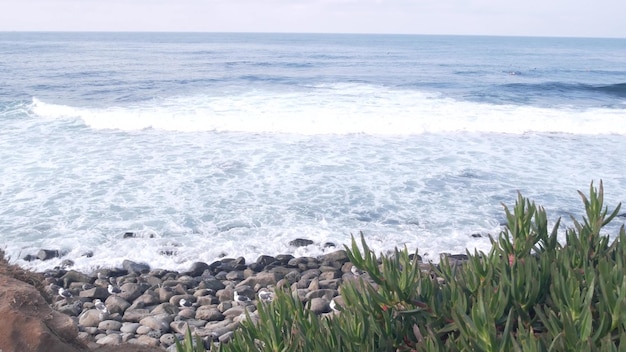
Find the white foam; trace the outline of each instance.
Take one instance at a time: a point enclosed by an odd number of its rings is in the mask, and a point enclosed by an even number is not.
[[[31,110],[35,115],[47,118],[78,118],[91,128],[132,131],[150,128],[159,130],[188,132],[209,131],[260,133],[282,133],[308,135],[329,134],[414,135],[426,133],[469,132],[487,132],[521,134],[530,132],[584,134],[626,134],[626,112],[622,109],[589,109],[545,108],[511,105],[497,105],[449,99],[433,93],[354,84],[336,84],[332,85],[311,87],[290,92],[268,91],[248,91],[225,95],[197,95],[159,99],[132,106],[115,106],[104,108],[80,108],[43,102],[34,98]]]

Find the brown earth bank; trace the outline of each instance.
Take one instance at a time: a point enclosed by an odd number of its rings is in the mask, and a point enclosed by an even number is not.
[[[135,345],[124,345],[100,347],[95,349],[90,349],[78,339],[78,327],[72,318],[53,309],[35,286],[41,286],[42,275],[23,270],[16,266],[8,264],[0,250],[0,351],[5,352],[76,352],[80,351],[117,352],[143,352],[152,351],[156,349]]]

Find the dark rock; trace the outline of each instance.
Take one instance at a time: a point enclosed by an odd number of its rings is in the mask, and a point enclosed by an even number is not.
[[[94,254],[93,251],[89,251],[82,253],[81,256],[84,257],[90,258],[93,257]]]
[[[280,264],[281,265],[287,265],[291,259],[295,258],[294,257],[293,255],[285,254],[280,254],[275,257],[276,259]]]
[[[257,258],[256,263],[263,266],[264,267],[276,261],[277,261],[275,257],[264,255],[262,255]]]
[[[122,238],[126,239],[129,238],[134,238],[138,235],[134,232],[125,232],[122,236]]]
[[[220,280],[214,279],[206,279],[208,280],[203,280],[198,286],[198,288],[208,289],[213,290],[217,292],[217,291],[225,288],[225,285]]]
[[[81,297],[93,299],[98,299],[105,300],[109,295],[107,289],[100,287],[95,287],[90,289],[89,289],[79,292],[79,297]]]
[[[265,267],[266,266],[258,263],[252,263],[248,265],[248,269],[251,270],[256,273],[261,272]]]
[[[151,270],[150,269],[149,265],[144,263],[138,263],[128,260],[124,260],[122,264],[122,267],[126,270],[127,270],[129,274],[136,274],[140,275],[141,274],[147,273]]]
[[[75,264],[74,261],[73,261],[69,259],[65,259],[60,263],[60,267],[65,269],[66,268],[72,267]]]
[[[32,261],[33,261],[38,259],[38,257],[34,255],[29,254],[25,256],[22,259],[29,262]]]
[[[413,261],[416,255],[415,253],[411,253],[410,255],[409,253],[409,258],[412,262]],[[422,257],[419,255],[417,255],[417,261],[422,262]]]
[[[332,242],[326,242],[323,244],[323,248],[336,248],[336,244]]]
[[[483,237],[481,233],[473,233],[472,232],[471,237],[475,238],[479,238]]]
[[[61,255],[59,250],[52,250],[42,249],[37,253],[37,258],[44,261],[47,260],[58,257]]]
[[[207,264],[203,262],[194,262],[191,266],[190,270],[184,273],[186,275],[193,276],[191,277],[196,277],[200,276],[207,270],[211,270],[210,266]]]
[[[295,247],[302,247],[310,245],[314,243],[314,241],[306,239],[298,238],[289,242],[289,245]]]

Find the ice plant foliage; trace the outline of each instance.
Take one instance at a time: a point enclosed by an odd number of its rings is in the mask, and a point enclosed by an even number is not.
[[[489,253],[467,251],[468,260],[460,263],[443,256],[439,265],[432,265],[426,270],[418,265],[417,252],[412,257],[406,248],[386,256],[374,254],[361,234],[360,246],[354,238],[346,250],[352,263],[367,273],[352,281],[346,281],[341,288],[344,304],[340,312],[329,316],[316,316],[290,292],[279,292],[271,303],[258,306],[259,322],[245,321],[231,342],[213,348],[225,351],[589,351],[626,351],[626,233],[623,226],[612,239],[600,231],[618,215],[620,204],[611,213],[604,204],[602,182],[596,189],[591,183],[588,197],[581,193],[586,215],[580,220],[573,219],[573,228],[566,229],[563,243],[557,241],[560,219],[550,229],[544,209],[520,195],[513,209],[504,206],[507,224],[496,238],[491,239],[492,247]]]

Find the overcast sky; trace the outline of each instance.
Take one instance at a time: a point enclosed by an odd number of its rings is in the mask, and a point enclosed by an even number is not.
[[[611,37],[626,37],[626,0],[0,0],[0,31],[188,31],[211,32],[303,32],[326,33],[385,33],[554,36]]]

